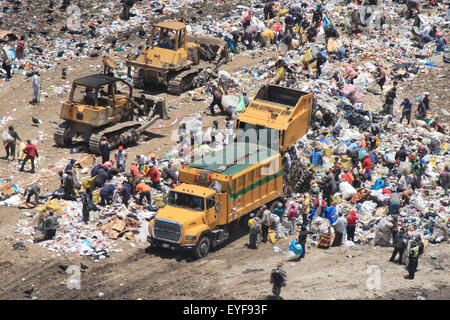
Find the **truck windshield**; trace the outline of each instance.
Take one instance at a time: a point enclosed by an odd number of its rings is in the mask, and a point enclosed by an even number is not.
[[[168,204],[178,207],[180,207],[189,209],[197,211],[204,211],[204,198],[196,196],[178,192],[172,191],[170,191],[168,195]]]

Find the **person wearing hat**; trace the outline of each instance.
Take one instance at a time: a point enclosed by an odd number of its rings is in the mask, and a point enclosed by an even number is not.
[[[285,270],[284,269],[284,264],[282,263],[278,263],[276,267],[272,269],[271,274],[270,283],[274,285],[273,286],[272,291],[275,296],[274,299],[277,300],[281,300],[280,294],[281,292],[281,288],[286,286],[287,284],[287,275]]]
[[[407,246],[407,241],[406,230],[405,228],[401,228],[400,232],[395,235],[393,246],[394,244],[394,250],[389,262],[394,262],[394,261],[397,254],[398,252],[399,256],[398,264],[402,264],[403,253],[405,249]]]
[[[161,185],[160,182],[160,178],[161,174],[159,169],[152,163],[149,164],[149,169],[145,175],[143,176],[145,177],[149,177],[152,183],[152,187],[160,191],[162,191]]]
[[[10,125],[8,130],[3,133],[3,141],[5,146],[6,154],[6,160],[8,160],[11,155],[12,157],[11,161],[15,159],[15,152],[16,140],[22,141],[12,125]]]
[[[102,164],[110,160],[110,145],[108,141],[106,136],[103,136],[101,141],[99,147],[101,153],[102,159]]]
[[[158,164],[157,157],[155,153],[153,153],[150,155],[150,159],[149,157],[147,164],[149,165],[151,162],[154,166],[158,166]]]
[[[73,159],[73,157],[67,165],[64,171],[65,173],[72,172],[74,164],[76,163],[76,159]]]
[[[127,152],[125,151],[124,150],[123,146],[119,146],[118,150],[115,154],[115,158],[114,158],[117,163],[117,169],[118,169],[124,172],[126,163],[127,157]]]
[[[28,138],[27,142],[27,146],[23,149],[23,151],[26,155],[19,170],[19,171],[23,173],[25,164],[29,161],[31,161],[32,168],[30,172],[35,174],[35,166],[34,161],[36,157],[39,157],[37,148]]]

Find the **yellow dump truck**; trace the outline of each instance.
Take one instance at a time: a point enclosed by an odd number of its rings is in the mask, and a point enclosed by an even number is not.
[[[310,122],[313,99],[313,94],[290,88],[274,85],[265,85],[259,89],[255,97],[250,103],[245,110],[239,114],[236,125],[238,141],[246,141],[245,139],[252,141],[255,131],[258,143],[282,152],[286,150],[306,134]],[[239,134],[240,129],[243,134]]]
[[[211,247],[216,247],[229,238],[231,223],[241,218],[247,218],[250,212],[257,210],[263,205],[283,196],[283,174],[281,164],[281,156],[278,151],[261,146],[246,144],[233,143],[218,151],[190,164],[181,167],[179,173],[180,185],[170,191],[167,198],[167,205],[163,208],[159,209],[154,219],[149,222],[149,233],[148,240],[152,246],[174,249],[193,250],[194,257],[201,258],[207,255]]]

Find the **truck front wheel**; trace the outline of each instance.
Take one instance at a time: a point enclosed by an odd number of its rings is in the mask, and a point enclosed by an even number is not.
[[[208,253],[210,248],[210,241],[209,237],[205,236],[203,236],[199,241],[197,244],[197,245],[194,250],[194,254],[197,259],[200,259],[206,256],[207,256]]]

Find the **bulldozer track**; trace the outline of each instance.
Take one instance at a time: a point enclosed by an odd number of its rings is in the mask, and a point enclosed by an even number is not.
[[[54,133],[54,140],[57,146],[63,147],[67,146],[66,145],[64,141],[64,135],[65,129],[63,128],[58,128]]]
[[[100,154],[100,142],[103,136],[106,136],[109,141],[114,141],[119,136],[131,129],[137,129],[142,126],[142,123],[135,121],[131,121],[127,122],[119,123],[111,127],[106,128],[103,130],[95,132],[92,134],[89,140],[89,151],[96,154]],[[134,141],[140,137],[134,137]],[[123,144],[126,144],[126,141],[123,141]],[[140,135],[136,132],[135,134]]]
[[[180,94],[187,89],[188,89],[193,86],[192,81],[195,75],[202,70],[200,68],[196,67],[182,72],[178,74],[175,78],[169,81],[168,86],[168,92],[178,95]]]

